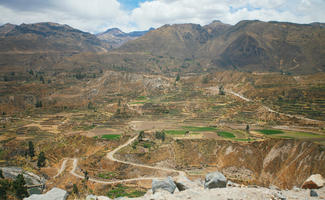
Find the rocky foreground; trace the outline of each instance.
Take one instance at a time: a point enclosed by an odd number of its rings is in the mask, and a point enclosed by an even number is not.
[[[200,180],[192,181],[182,175],[174,179],[168,176],[165,180],[153,180],[152,185],[152,189],[147,192],[143,197],[136,198],[132,198],[132,200],[189,200],[187,199],[196,200],[253,200],[264,200],[268,199],[275,200],[288,200],[325,199],[325,179],[319,174],[310,176],[303,184],[301,188],[295,187],[291,190],[281,190],[274,186],[268,188],[256,186],[246,186],[237,184],[227,180],[225,176],[219,172],[214,172],[206,175],[205,181]],[[58,188],[54,188],[47,193],[42,195],[32,195],[24,200],[38,200],[42,199],[51,200],[65,200],[67,197],[67,192]],[[85,200],[110,200],[110,198],[102,196],[88,195]],[[131,198],[121,197],[117,200],[128,200]]]
[[[196,188],[192,188],[188,190],[171,194],[165,191],[161,191],[153,194],[151,189],[145,196],[138,198],[131,198],[137,200],[181,200],[189,199],[196,200],[244,200],[254,200],[279,199],[284,200],[288,199],[292,200],[301,199],[305,200],[308,199],[325,199],[325,189],[312,190],[317,193],[318,196],[312,197],[310,194],[311,190],[307,189],[299,190],[301,189],[296,190],[280,191],[275,189],[263,188],[249,188],[233,187],[210,189],[206,189],[198,187]],[[118,200],[126,200],[130,198],[122,198]]]
[[[204,182],[197,181],[193,182],[184,177],[180,177],[175,181],[173,183],[170,177],[162,181],[153,181],[152,188],[151,190],[147,192],[145,196],[138,198],[132,198],[139,200],[182,200],[186,199],[201,200],[240,200],[245,199],[249,200],[254,199],[258,200],[273,199],[285,200],[293,199],[291,200],[300,199],[325,199],[325,186],[324,188],[325,180],[320,175],[312,176],[303,184],[302,188],[309,187],[305,189],[295,187],[293,190],[280,190],[274,186],[275,187],[268,188],[256,186],[245,186],[237,184],[227,180],[220,172],[215,172],[207,175]],[[122,198],[119,200],[126,200],[130,198]],[[314,189],[308,189],[310,188],[316,188]]]

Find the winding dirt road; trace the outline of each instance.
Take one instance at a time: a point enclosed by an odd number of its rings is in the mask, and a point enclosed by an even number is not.
[[[112,151],[108,153],[107,152],[106,158],[107,158],[113,161],[130,165],[134,166],[147,168],[159,170],[161,171],[174,172],[180,174],[177,176],[186,176],[185,172],[167,168],[151,166],[147,165],[134,163],[127,161],[125,161],[114,158],[114,154],[120,150],[121,149],[127,146],[137,139],[138,136],[135,136],[122,145]],[[84,176],[76,173],[76,170],[78,166],[78,158],[64,158],[62,165],[58,172],[53,178],[57,177],[65,170],[67,161],[72,160],[73,161],[72,168],[69,173],[76,177],[84,180]],[[89,178],[88,181],[91,181],[96,183],[105,184],[111,184],[127,182],[134,181],[145,180],[162,179],[166,177],[138,177],[140,178],[135,178],[119,180],[109,181],[104,181],[92,178]]]
[[[61,173],[62,175],[62,173],[65,169],[66,168],[66,164],[68,160],[66,157],[64,160],[63,158],[63,161],[61,165],[61,167],[58,172],[53,178],[54,178],[58,177]]]

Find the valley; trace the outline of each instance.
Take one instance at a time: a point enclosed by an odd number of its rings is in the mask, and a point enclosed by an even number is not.
[[[112,198],[123,196],[142,197],[152,186],[152,180],[170,176],[174,178],[186,177],[192,180],[203,179],[208,172],[221,171],[230,181],[243,186],[276,187],[283,190],[301,186],[311,174],[320,174],[325,178],[325,75],[322,49],[314,54],[311,49],[324,43],[324,28],[320,24],[304,25],[270,22],[244,21],[232,26],[217,21],[205,26],[189,24],[167,25],[113,47],[96,36],[76,30],[68,26],[49,23],[14,26],[6,25],[0,29],[0,44],[7,47],[0,54],[0,167],[15,166],[44,178],[44,192],[56,187],[66,190],[69,194],[68,199],[83,199],[89,194],[103,195]],[[275,48],[287,53],[296,48],[298,57],[274,53]],[[42,151],[45,156],[45,164],[39,167],[39,156]],[[287,35],[273,34],[271,26],[278,33],[287,28]],[[287,41],[286,46],[277,47],[279,41]],[[30,156],[30,143],[33,143],[34,156]],[[15,199],[15,194],[9,193],[9,199]],[[319,36],[311,38],[306,33]],[[300,42],[301,37],[310,42]],[[20,46],[16,42],[29,44]],[[33,46],[34,41],[41,43]],[[44,44],[43,40],[52,42]],[[78,40],[84,41],[75,45]]]

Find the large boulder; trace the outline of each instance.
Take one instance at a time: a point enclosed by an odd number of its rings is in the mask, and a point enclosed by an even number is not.
[[[161,190],[159,189],[165,190],[171,193],[172,194],[173,194],[176,188],[176,186],[172,178],[170,177],[168,177],[164,180],[156,180],[156,179],[152,181],[152,189],[153,193],[154,193],[159,190]]]
[[[302,188],[305,189],[317,189],[323,187],[325,184],[325,179],[321,176],[323,175],[317,174],[313,174],[315,175],[312,175],[303,183]]]
[[[214,188],[222,188],[226,187],[227,181],[226,177],[221,173],[217,171],[218,172],[213,172],[206,175],[204,186],[205,190],[207,188],[211,189]]]
[[[24,198],[24,200],[66,200],[68,193],[64,190],[57,188],[52,188],[51,190],[44,194],[34,194],[27,198]]]

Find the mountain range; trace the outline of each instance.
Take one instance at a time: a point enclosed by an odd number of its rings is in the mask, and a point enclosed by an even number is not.
[[[100,39],[105,41],[112,45],[113,48],[119,47],[123,44],[130,40],[134,40],[144,35],[150,31],[154,30],[154,28],[150,28],[149,30],[143,31],[135,31],[127,33],[124,32],[117,28],[113,28],[109,29],[104,32],[96,34],[96,36]]]
[[[151,29],[147,31],[125,33],[116,28],[110,29],[102,33],[95,35],[78,30],[66,25],[51,23],[26,24],[18,25],[6,24],[0,27],[0,53],[16,52],[18,55],[25,51],[30,53],[37,52],[72,52],[76,54],[88,52],[87,59],[82,54],[71,59],[84,60],[85,66],[95,63],[103,67],[119,63],[127,66],[123,68],[133,67],[132,71],[137,71],[136,65],[127,64],[126,60],[130,54],[147,55],[151,56],[149,63],[154,59],[156,64],[146,66],[146,71],[162,72],[164,67],[181,72],[201,72],[215,70],[233,70],[244,71],[277,72],[299,74],[305,74],[325,71],[325,29],[323,23],[301,24],[282,22],[269,22],[244,20],[234,25],[225,24],[219,21],[214,21],[207,25],[203,26],[196,24],[183,24],[165,25],[157,29]],[[144,65],[146,61],[140,60],[144,58],[136,57],[132,60],[139,65]],[[108,61],[112,53],[120,55],[114,61]],[[2,62],[1,65],[10,65],[11,63]]]

